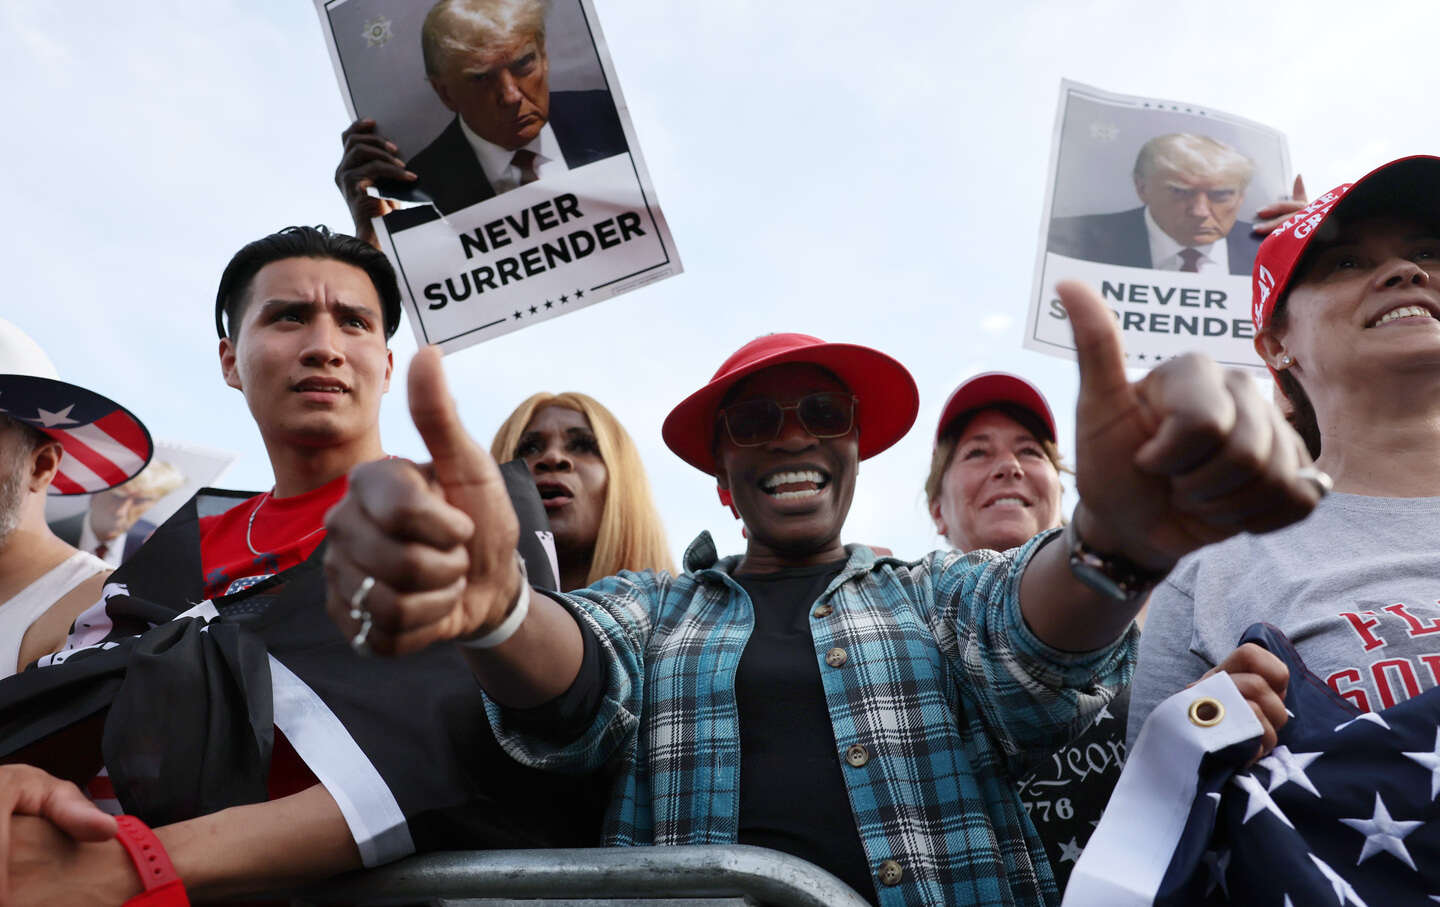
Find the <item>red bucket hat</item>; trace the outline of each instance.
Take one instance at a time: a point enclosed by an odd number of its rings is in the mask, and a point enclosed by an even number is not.
[[[1058,437],[1054,417],[1046,399],[1036,387],[1019,376],[1002,372],[986,372],[967,379],[953,391],[942,410],[935,433],[935,442],[939,442],[947,426],[963,413],[997,403],[1010,403],[1032,412],[1049,432],[1048,440],[1056,441]]]
[[[736,383],[748,376],[769,367],[787,363],[806,363],[824,368],[835,374],[858,399],[856,414],[860,460],[874,456],[900,440],[912,426],[918,411],[918,389],[908,370],[892,357],[863,346],[825,342],[813,336],[795,333],[768,334],[746,344],[725,360],[707,385],[684,399],[666,418],[661,434],[672,451],[687,463],[712,476],[718,471],[713,455],[716,415],[721,400]]]
[[[1253,272],[1252,319],[1258,331],[1264,329],[1273,313],[1276,302],[1286,291],[1306,250],[1328,221],[1337,216],[1349,219],[1383,213],[1414,213],[1427,220],[1440,216],[1440,156],[1416,155],[1395,160],[1380,166],[1353,183],[1344,184],[1320,196],[1285,221],[1260,244]]]

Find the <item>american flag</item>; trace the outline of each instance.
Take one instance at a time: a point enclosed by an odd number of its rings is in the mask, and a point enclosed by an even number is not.
[[[152,456],[153,445],[148,431],[140,421],[126,409],[99,394],[59,380],[29,375],[0,374],[0,413],[37,429],[61,443],[65,454],[50,489],[50,494],[69,495],[102,491],[127,481],[141,471]]]
[[[1258,642],[1285,660],[1291,672],[1286,704],[1291,715],[1273,752],[1248,770],[1241,767],[1254,754],[1259,724],[1226,676],[1220,675],[1166,700],[1147,721],[1107,812],[1076,868],[1064,905],[1173,905],[1249,904],[1282,907],[1329,905],[1364,907],[1440,903],[1440,687],[1379,712],[1360,713],[1306,668],[1285,636],[1269,624],[1250,627],[1241,642]],[[1168,721],[1215,693],[1218,682],[1235,694],[1224,711],[1239,719],[1229,736]]]

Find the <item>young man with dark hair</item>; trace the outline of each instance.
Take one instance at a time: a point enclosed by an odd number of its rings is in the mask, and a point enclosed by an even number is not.
[[[218,495],[201,495],[167,523],[115,574],[103,601],[79,618],[66,649],[0,687],[0,755],[26,765],[0,766],[0,859],[9,858],[9,887],[21,902],[60,902],[81,883],[117,904],[142,888],[121,843],[158,840],[185,887],[207,897],[274,888],[386,861],[423,849],[582,843],[586,829],[576,785],[517,772],[490,735],[477,689],[459,654],[439,649],[402,662],[361,658],[323,614],[324,581],[315,554],[325,539],[323,515],[345,491],[348,472],[358,464],[383,458],[377,414],[393,368],[386,340],[395,330],[400,308],[393,273],[383,256],[358,240],[303,226],[246,245],[225,269],[215,306],[223,380],[244,394],[275,470],[273,490],[212,506]],[[154,834],[128,818],[115,826],[62,777],[156,826]],[[522,790],[526,810],[512,808]]]

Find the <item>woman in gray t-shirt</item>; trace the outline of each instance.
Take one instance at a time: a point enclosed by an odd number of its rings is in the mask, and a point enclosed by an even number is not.
[[[1132,693],[1130,740],[1157,703],[1197,679],[1232,649],[1247,625],[1263,620],[1289,635],[1310,671],[1362,711],[1377,711],[1440,685],[1440,475],[1440,157],[1414,157],[1391,162],[1358,181],[1324,194],[1281,226],[1260,246],[1254,281],[1255,347],[1272,371],[1318,467],[1333,477],[1335,492],[1303,523],[1263,536],[1241,535],[1185,558],[1154,593]]]

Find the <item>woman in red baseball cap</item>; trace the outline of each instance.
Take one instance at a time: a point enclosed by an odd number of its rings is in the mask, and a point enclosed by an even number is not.
[[[1061,460],[1053,415],[1042,393],[1023,378],[1002,372],[989,372],[967,379],[949,396],[939,419],[925,491],[930,513],[938,533],[959,550],[989,549],[1004,550],[1018,546],[1041,531],[1061,526]]]
[[[1003,372],[988,372],[966,379],[949,395],[938,421],[925,493],[936,531],[952,546],[961,551],[1014,549],[1039,533],[1062,527],[1062,464],[1053,412],[1041,391],[1024,378]],[[1015,783],[1042,842],[1059,890],[1064,892],[1074,865],[1076,848],[1084,848],[1106,805],[1122,768],[1129,692],[1126,686],[1081,736],[1054,750]]]
[[[1433,542],[1440,529],[1440,157],[1418,156],[1393,161],[1318,198],[1279,227],[1261,246],[1254,271],[1252,316],[1258,332],[1254,343],[1284,393],[1291,419],[1321,468],[1333,478],[1334,490],[1305,521],[1263,537],[1241,535],[1185,558],[1153,595],[1133,691],[1130,738],[1157,703],[1207,672],[1253,622],[1264,620],[1288,634],[1308,669],[1360,711],[1378,711],[1440,685],[1440,550]]]

